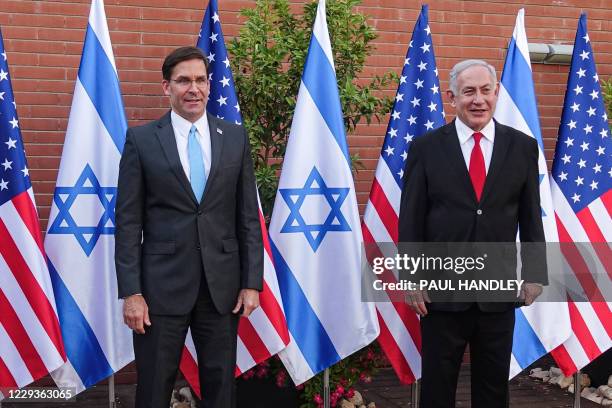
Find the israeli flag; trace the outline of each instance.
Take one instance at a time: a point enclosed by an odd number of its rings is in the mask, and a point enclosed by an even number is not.
[[[320,0],[298,96],[269,231],[271,244],[290,335],[290,344],[279,354],[295,384],[299,384],[370,343],[378,336],[379,328],[374,305],[362,302],[360,296],[360,256],[362,236],[348,148],[337,86],[333,57],[327,26],[324,0]]]
[[[540,197],[542,210],[542,221],[547,242],[558,242],[558,238],[542,138],[539,119],[524,21],[524,9],[520,9],[517,16],[515,28],[509,45],[502,76],[499,97],[495,114],[495,120],[519,130],[537,140],[539,147]],[[533,305],[516,310],[516,319],[510,373],[510,379],[532,363],[565,341],[570,336],[570,324],[567,303],[535,302]],[[550,281],[555,278],[549,276]]]
[[[75,387],[80,392],[114,373],[133,360],[132,333],[122,321],[122,303],[118,300],[114,260],[115,208],[119,162],[124,143],[127,126],[113,54],[102,0],[92,0],[80,66],[76,82],[60,166],[50,214],[45,245],[68,362],[51,374],[58,386]]]

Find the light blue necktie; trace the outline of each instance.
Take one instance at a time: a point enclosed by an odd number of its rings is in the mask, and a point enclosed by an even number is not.
[[[190,168],[190,182],[195,196],[198,201],[201,201],[206,183],[206,178],[204,162],[200,142],[199,144],[196,134],[198,129],[192,124],[188,137],[188,156]]]

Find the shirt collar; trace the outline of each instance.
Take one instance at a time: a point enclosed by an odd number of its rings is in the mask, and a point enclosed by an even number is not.
[[[475,132],[464,123],[457,117],[455,120],[455,125],[460,143],[462,145],[468,141],[472,136]],[[493,119],[480,131],[486,139],[492,143],[494,142],[495,130],[495,123]]]
[[[198,132],[201,136],[208,134],[208,123],[206,111],[197,121],[193,123],[182,117],[176,113],[172,109],[171,114],[171,123],[178,131],[179,136],[183,137],[187,137],[192,125],[195,125]]]

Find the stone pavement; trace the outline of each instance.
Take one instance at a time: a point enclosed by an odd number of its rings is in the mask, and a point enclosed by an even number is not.
[[[510,383],[511,408],[571,408],[573,404],[573,395],[557,387],[529,377],[527,374],[521,374],[513,379]],[[379,371],[371,384],[360,384],[358,388],[368,402],[374,401],[377,408],[402,408],[411,407],[411,387],[400,384],[391,368],[386,368]],[[0,408],[109,408],[107,385],[98,385],[78,395],[76,401],[60,403],[33,403],[25,402],[0,404]],[[457,407],[464,408],[470,407],[470,392],[469,365],[464,364],[460,376],[457,394]],[[119,384],[116,388],[116,408],[132,408],[134,403],[135,385]],[[601,406],[582,398],[581,403],[581,408],[601,408]],[[269,408],[298,408],[296,407],[282,407],[277,404]]]
[[[510,381],[510,408],[572,408],[574,396],[556,386],[544,383],[542,381],[531,378],[524,372]],[[402,408],[411,407],[411,387],[402,385],[398,381],[392,369],[386,368],[381,370],[370,384],[361,384],[358,388],[367,402],[374,401],[377,408]],[[458,385],[456,407],[466,408],[471,407],[470,396],[470,383],[469,364],[463,364]],[[581,408],[601,408],[601,406],[583,398],[581,402]]]

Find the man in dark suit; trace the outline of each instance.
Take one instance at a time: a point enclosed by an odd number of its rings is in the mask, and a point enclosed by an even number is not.
[[[543,242],[544,238],[539,198],[538,147],[535,139],[493,120],[499,89],[494,67],[481,60],[466,60],[455,65],[450,74],[450,89],[447,94],[458,115],[454,121],[413,141],[407,156],[399,221],[399,242],[515,242],[519,229],[521,242]],[[409,305],[421,316],[422,346],[421,408],[455,408],[455,395],[459,369],[466,346],[470,343],[472,407],[494,408],[508,406],[508,376],[513,337],[515,303],[469,303],[431,302],[426,292],[413,291],[408,294]],[[524,304],[531,304],[540,293],[546,281],[546,268],[524,268],[523,278],[528,282],[521,287]]]
[[[205,113],[210,88],[207,59],[196,47],[181,47],[166,56],[162,69],[164,93],[169,96],[171,111],[158,120],[129,129],[120,165],[116,210],[115,259],[120,299],[124,298],[124,321],[134,332],[134,346],[138,376],[136,407],[168,407],[187,331],[191,329],[197,353],[203,408],[226,408],[235,406],[234,378],[238,313],[247,316],[259,305],[259,293],[263,284],[263,251],[254,174],[248,137],[244,128],[218,119]]]

